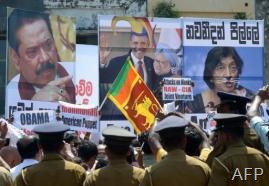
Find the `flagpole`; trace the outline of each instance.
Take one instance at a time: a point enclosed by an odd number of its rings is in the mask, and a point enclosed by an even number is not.
[[[98,112],[101,110],[104,104],[108,97],[108,95],[107,93],[101,104],[99,108],[98,107]]]

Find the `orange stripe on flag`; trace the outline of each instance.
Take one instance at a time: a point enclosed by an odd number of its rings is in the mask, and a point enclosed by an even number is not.
[[[137,76],[137,74],[134,69],[134,68],[131,67],[129,71],[123,86],[122,87],[117,96],[115,96],[115,98],[121,106],[124,102],[125,102],[129,95],[131,91],[132,85],[135,82],[133,82]]]

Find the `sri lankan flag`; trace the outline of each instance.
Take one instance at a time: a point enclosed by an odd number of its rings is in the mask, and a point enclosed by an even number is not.
[[[115,80],[112,85],[108,93],[108,97],[121,111],[124,115],[131,123],[135,129],[138,134],[147,130],[151,127],[155,120],[155,116],[161,107],[157,100],[150,90],[141,78],[136,70],[132,64],[129,58],[128,58]]]

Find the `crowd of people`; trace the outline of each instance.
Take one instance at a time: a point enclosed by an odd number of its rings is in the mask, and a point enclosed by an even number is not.
[[[243,61],[233,47],[214,47],[209,51],[205,62],[204,75],[204,80],[210,89],[195,96],[194,101],[189,103],[182,109],[194,113],[206,112],[207,105],[218,113],[213,116],[216,126],[210,135],[198,125],[187,120],[182,112],[158,113],[155,123],[151,129],[139,136],[119,127],[113,126],[105,128],[102,132],[103,140],[96,144],[90,140],[89,135],[82,137],[75,131],[70,131],[68,126],[60,123],[53,123],[36,126],[33,131],[36,135],[24,135],[19,138],[15,145],[11,145],[7,135],[8,127],[12,122],[1,120],[0,129],[0,186],[34,186],[38,185],[53,186],[59,185],[82,186],[161,186],[165,185],[174,186],[180,185],[211,186],[269,186],[269,124],[259,116],[259,105],[269,98],[269,85],[262,87],[254,97],[247,112],[246,103],[252,100],[244,99],[252,94],[248,89],[238,84],[238,80],[242,71]],[[19,73],[16,77],[17,96],[25,100],[56,101],[62,100],[75,103],[74,86],[66,69],[61,65],[52,36],[47,15],[34,15],[16,9],[9,17],[9,28],[14,28],[9,37],[10,52],[9,56]],[[110,75],[100,76],[100,90],[105,96],[107,85],[112,83],[126,60],[130,59],[141,77],[150,89],[154,90],[164,77],[181,77],[181,63],[175,50],[160,42],[156,46],[153,59],[145,55],[147,50],[152,45],[149,34],[142,25],[140,32],[132,30],[129,40],[130,50],[124,55],[103,61],[109,53],[103,54],[100,50],[100,73]],[[108,116],[120,112],[107,101],[102,112]],[[28,46],[30,40],[33,44]]]
[[[10,146],[6,137],[8,129],[5,123],[1,122],[0,173],[0,185],[8,186],[47,185],[72,185],[95,186],[112,185],[126,186],[130,185],[154,186],[169,185],[173,186],[182,185],[239,186],[252,186],[269,185],[269,160],[268,156],[269,150],[269,141],[268,137],[269,125],[259,115],[259,107],[262,102],[269,98],[269,84],[260,89],[254,97],[247,112],[246,104],[249,100],[237,95],[227,94],[219,94],[222,99],[221,103],[217,106],[217,113],[213,116],[216,126],[210,135],[198,125],[184,118],[184,114],[179,112],[159,113],[156,117],[156,123],[150,130],[138,137],[134,134],[122,128],[114,126],[109,126],[102,131],[103,140],[98,145],[91,141],[88,134],[83,138],[74,131],[69,131],[69,126],[58,123],[44,124],[33,128],[34,135],[24,135],[17,141],[16,146]]]

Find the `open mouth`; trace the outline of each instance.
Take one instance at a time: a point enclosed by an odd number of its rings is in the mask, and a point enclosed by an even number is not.
[[[233,88],[234,87],[234,83],[229,81],[227,82],[224,83],[224,84],[226,88]]]

